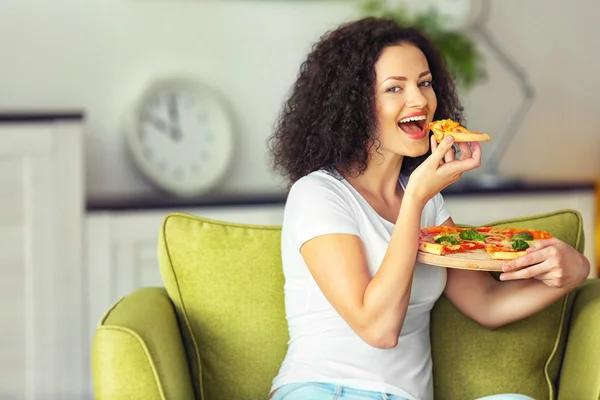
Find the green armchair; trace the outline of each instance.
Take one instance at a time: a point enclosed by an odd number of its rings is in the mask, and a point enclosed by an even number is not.
[[[160,269],[164,287],[142,288],[119,300],[102,317],[94,337],[91,358],[95,397],[99,400],[167,399],[242,400],[267,399],[271,382],[285,354],[288,338],[283,299],[283,277],[280,264],[280,228],[219,222],[179,213],[166,215],[161,228],[159,242]],[[600,399],[600,280],[590,279],[581,288],[527,319],[490,331],[465,318],[443,295],[433,309],[431,333],[436,400],[468,400],[498,392],[520,392],[536,399],[593,400]],[[497,222],[489,225],[507,225],[547,230],[582,252],[584,244],[581,216],[571,209],[553,213]]]

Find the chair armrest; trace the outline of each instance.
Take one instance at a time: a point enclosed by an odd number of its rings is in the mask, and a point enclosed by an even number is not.
[[[559,383],[558,400],[583,399],[600,399],[600,279],[589,279],[577,291],[574,301],[567,342]]]
[[[164,288],[142,288],[119,300],[103,317],[94,335],[91,357],[95,399],[126,400],[143,399],[145,400],[164,399],[191,400],[195,398],[182,338],[179,330],[174,308]]]

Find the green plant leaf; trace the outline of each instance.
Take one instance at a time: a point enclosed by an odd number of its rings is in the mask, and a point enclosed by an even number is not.
[[[484,60],[482,53],[478,49],[476,43],[472,38],[461,32],[452,31],[445,28],[440,14],[432,8],[420,13],[410,13],[403,5],[390,6],[383,0],[365,0],[361,6],[361,11],[366,16],[384,17],[392,19],[402,26],[414,26],[426,35],[438,49],[446,61],[448,69],[455,79],[460,88],[468,91],[487,77],[483,64]]]

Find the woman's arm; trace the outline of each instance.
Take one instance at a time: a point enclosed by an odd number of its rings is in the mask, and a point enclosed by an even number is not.
[[[301,253],[307,266],[324,295],[340,315],[363,340],[372,346],[380,348],[391,348],[396,346],[398,338],[405,316],[410,296],[419,232],[422,205],[405,198],[403,203],[385,256],[377,273],[371,278],[361,240],[358,236],[343,234],[331,234],[319,236],[306,242],[301,248]]]
[[[421,214],[426,201],[443,188],[459,179],[463,171],[475,168],[479,165],[481,155],[478,147],[471,157],[442,166],[440,162],[452,145],[451,141],[439,145],[434,153],[413,172],[406,189],[397,219],[386,253],[376,274],[371,278],[363,248],[363,244],[357,235],[347,234],[328,234],[315,237],[307,241],[301,246],[300,251],[308,268],[324,295],[340,315],[366,343],[379,348],[390,348],[396,346],[403,323],[410,298],[416,253],[418,248]]]
[[[488,272],[453,269],[449,268],[445,293],[452,303],[464,314],[489,329],[494,329],[509,323],[523,319],[547,307],[583,282],[589,273],[589,261],[569,245],[556,240],[546,242],[546,247],[532,247],[530,254],[508,263],[504,270],[536,264],[530,267],[501,275],[501,280],[520,279],[508,281],[497,281]],[[455,226],[451,218],[442,225]]]

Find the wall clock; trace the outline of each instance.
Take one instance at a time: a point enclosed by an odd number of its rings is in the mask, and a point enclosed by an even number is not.
[[[152,82],[136,101],[129,115],[129,121],[126,131],[126,142],[135,163],[145,177],[163,190],[177,196],[186,197],[201,195],[216,187],[226,173],[232,160],[234,151],[234,124],[223,98],[213,90],[196,80],[187,78],[167,78]]]

